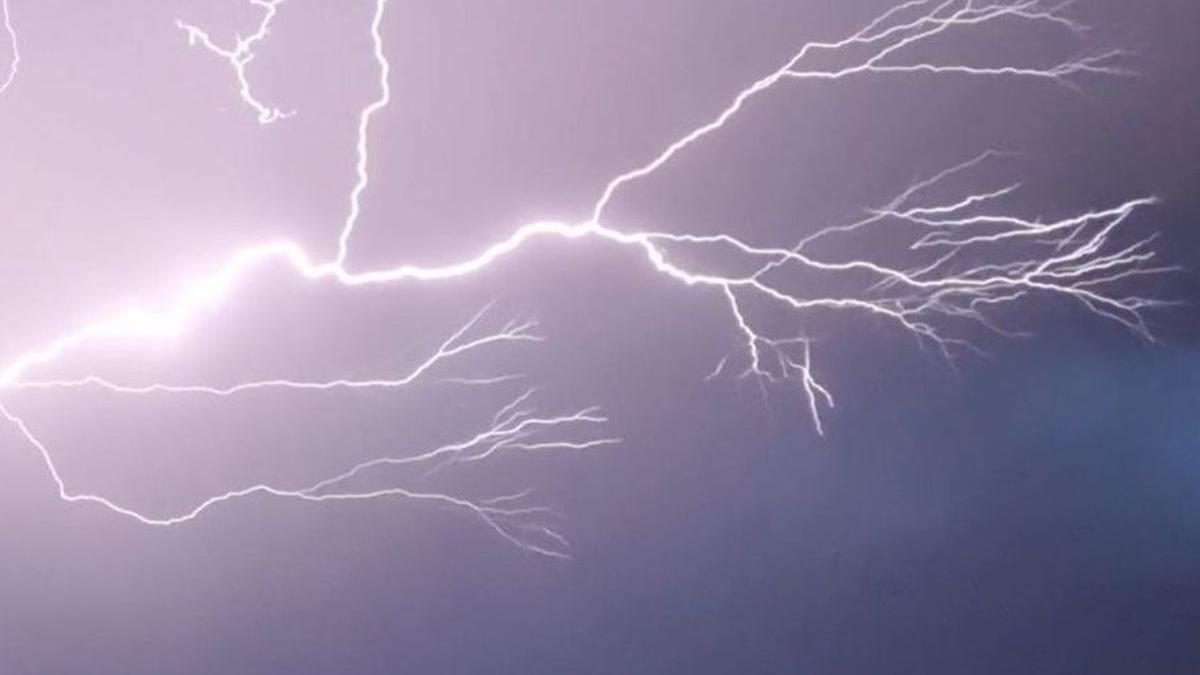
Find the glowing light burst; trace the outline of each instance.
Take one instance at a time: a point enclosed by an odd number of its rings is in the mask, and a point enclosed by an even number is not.
[[[806,43],[780,67],[735,94],[725,108],[645,162],[612,178],[601,190],[585,222],[539,221],[518,225],[505,237],[452,264],[436,266],[403,265],[371,270],[352,270],[345,261],[369,183],[368,136],[372,119],[390,103],[389,71],[381,30],[387,0],[376,0],[370,31],[379,78],[379,96],[360,111],[355,149],[355,180],[333,260],[317,260],[293,242],[281,241],[244,248],[159,307],[133,309],[83,326],[11,360],[0,369],[0,391],[97,387],[117,395],[234,396],[252,390],[327,390],[341,388],[398,388],[414,383],[460,355],[503,343],[540,342],[533,323],[513,322],[482,333],[483,311],[471,319],[405,375],[364,380],[301,381],[282,379],[245,382],[225,387],[168,384],[124,385],[90,374],[71,379],[37,380],[31,372],[96,339],[164,339],[187,330],[203,309],[216,307],[241,278],[268,265],[284,265],[303,278],[351,287],[465,277],[497,263],[532,239],[599,240],[630,248],[667,280],[710,293],[729,313],[731,330],[741,338],[741,351],[722,357],[708,379],[728,374],[765,383],[790,383],[803,394],[816,431],[823,433],[822,413],[834,405],[834,397],[814,374],[814,341],[804,334],[770,335],[760,314],[764,306],[797,318],[828,312],[880,319],[949,357],[959,350],[977,350],[969,338],[978,329],[1013,335],[994,320],[995,309],[1039,295],[1065,298],[1152,341],[1144,312],[1164,302],[1120,289],[1123,281],[1176,269],[1157,263],[1151,237],[1129,240],[1117,235],[1119,227],[1154,198],[1135,198],[1042,223],[1002,208],[1019,184],[1000,185],[937,199],[951,179],[967,176],[998,154],[992,150],[917,182],[857,222],[820,229],[793,244],[760,246],[729,234],[697,235],[623,228],[608,221],[609,207],[625,186],[654,174],[691,146],[726,127],[751,99],[790,83],[868,77],[925,76],[1032,79],[1075,88],[1081,76],[1125,74],[1120,51],[1104,51],[1041,66],[976,66],[948,61],[911,60],[916,48],[942,34],[988,24],[1041,26],[1077,33],[1084,28],[1063,14],[1062,7],[1029,0],[995,2],[913,0],[899,4],[841,40]],[[68,490],[50,451],[9,407],[0,406],[1,413],[40,454],[64,501],[93,503],[147,525],[166,526],[188,522],[217,505],[256,495],[312,502],[406,498],[450,505],[476,515],[505,539],[531,552],[565,556],[568,542],[547,523],[553,513],[527,503],[528,491],[484,501],[402,488],[357,491],[350,480],[383,466],[414,465],[433,473],[507,452],[587,450],[619,441],[603,431],[607,419],[592,407],[548,415],[538,411],[532,388],[509,400],[475,435],[422,453],[373,459],[306,486],[290,488],[258,484],[221,493],[173,516],[151,516],[107,498]],[[267,34],[283,0],[248,0],[264,12],[256,31],[227,48],[218,46],[203,29],[180,22],[190,41],[225,59],[235,71],[240,97],[264,125],[290,115],[261,102],[253,93],[245,70]],[[838,260],[815,253],[819,243],[877,229],[914,233],[902,252],[916,262],[902,267],[869,257]],[[717,248],[752,272],[734,274],[714,272],[701,265],[674,262],[673,251]],[[855,290],[827,296],[808,295],[794,280],[797,273],[854,276]],[[455,379],[464,386],[493,386],[516,376]],[[4,0],[5,24],[15,41]]]

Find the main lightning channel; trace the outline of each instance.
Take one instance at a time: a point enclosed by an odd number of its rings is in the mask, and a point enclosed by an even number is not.
[[[307,382],[279,379],[217,387],[198,385],[125,385],[92,375],[71,379],[35,380],[31,371],[57,362],[65,354],[97,339],[168,339],[188,329],[201,311],[219,304],[247,274],[270,265],[284,265],[301,278],[353,287],[467,277],[488,268],[534,239],[599,240],[633,249],[661,276],[689,287],[708,288],[728,307],[733,329],[743,342],[741,376],[796,385],[817,431],[823,434],[822,414],[834,406],[833,396],[814,374],[812,340],[802,335],[771,335],[750,308],[750,298],[797,316],[833,311],[881,319],[948,355],[957,348],[977,349],[960,331],[964,323],[1011,335],[989,315],[995,308],[1036,295],[1062,297],[1152,340],[1144,313],[1163,301],[1121,291],[1116,282],[1178,269],[1157,262],[1151,236],[1124,243],[1115,232],[1154,198],[1137,198],[1044,222],[1001,208],[1020,185],[1010,183],[930,202],[949,177],[971,171],[998,154],[991,151],[915,183],[860,221],[823,228],[790,246],[761,246],[729,234],[697,235],[620,228],[609,223],[608,210],[623,187],[661,171],[675,156],[729,125],[750,100],[787,82],[929,75],[1043,81],[1074,88],[1079,77],[1124,75],[1120,51],[1103,51],[1041,66],[981,66],[935,60],[904,60],[937,36],[989,24],[1039,25],[1080,33],[1083,27],[1039,0],[990,3],[913,0],[896,5],[841,40],[806,43],[777,69],[737,92],[717,115],[675,140],[646,162],[614,176],[601,190],[586,222],[538,221],[516,225],[507,236],[465,258],[442,265],[405,264],[370,270],[352,270],[346,262],[352,235],[362,213],[361,198],[370,185],[368,137],[373,119],[392,101],[382,31],[386,0],[377,0],[369,31],[379,75],[379,95],[359,113],[355,149],[355,178],[333,260],[315,259],[295,242],[279,241],[243,248],[210,273],[188,283],[168,301],[156,307],[137,307],[90,323],[15,357],[0,369],[0,391],[96,386],[121,394],[200,394],[231,396],[263,388],[316,389],[403,386],[461,351],[504,341],[536,341],[526,324],[512,324],[485,337],[459,341],[478,317],[444,343],[413,377]],[[399,496],[443,500],[476,513],[509,540],[536,552],[561,551],[562,536],[544,525],[530,525],[521,519],[541,510],[511,505],[520,499],[514,494],[485,502],[401,490],[380,492],[328,491],[370,468],[409,460],[382,457],[305,488],[291,490],[259,485],[218,495],[182,515],[152,519],[101,497],[69,493],[45,445],[36,439],[26,423],[5,407],[0,412],[39,450],[65,501],[90,501],[149,524],[168,525],[191,520],[212,505],[257,494],[313,501]],[[530,428],[568,431],[574,425],[606,422],[590,408],[567,415],[536,417],[520,397],[498,411],[489,428],[460,444],[416,455],[439,471],[448,455],[457,463],[488,458],[500,450],[585,449],[617,442],[609,437],[528,439]],[[928,258],[906,269],[870,257],[832,259],[809,252],[817,240],[888,224],[918,231],[907,251]],[[216,46],[202,30],[180,23],[191,39],[228,60],[237,75],[240,95],[264,124],[286,116],[254,98],[244,70],[283,0],[250,0],[266,11],[257,31],[228,50]],[[870,282],[857,292],[828,296],[806,296],[785,279],[788,271],[865,275]],[[730,256],[755,263],[753,273],[731,274],[673,261],[672,249],[715,245]],[[735,370],[735,358],[726,355],[709,377]],[[835,65],[808,66],[817,52],[831,58]],[[532,533],[545,542],[535,545],[523,537]]]

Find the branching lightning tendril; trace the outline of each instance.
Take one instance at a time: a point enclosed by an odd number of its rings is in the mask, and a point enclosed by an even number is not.
[[[912,0],[899,4],[841,40],[806,43],[780,67],[735,94],[726,107],[643,163],[607,181],[584,222],[539,221],[517,225],[507,236],[458,261],[438,266],[403,265],[359,271],[347,266],[348,251],[369,183],[368,135],[373,117],[390,103],[389,67],[381,31],[387,0],[376,0],[369,30],[379,74],[379,95],[359,113],[355,151],[355,178],[333,260],[318,261],[295,243],[282,240],[240,249],[210,274],[194,280],[163,306],[131,310],[99,320],[48,342],[0,366],[0,391],[97,387],[118,395],[187,395],[228,397],[260,389],[404,388],[459,355],[500,343],[541,341],[532,323],[514,322],[481,334],[481,311],[405,375],[361,380],[304,381],[273,379],[220,387],[155,383],[131,387],[89,374],[74,379],[34,380],[32,371],[97,338],[141,339],[170,337],[186,330],[202,309],[216,306],[241,278],[268,265],[285,265],[302,278],[352,287],[465,277],[497,263],[532,239],[603,240],[633,250],[666,279],[709,293],[728,310],[732,332],[740,337],[741,350],[720,359],[709,380],[729,372],[764,383],[791,383],[802,393],[816,430],[823,434],[823,414],[835,404],[833,396],[814,374],[814,341],[804,335],[771,335],[755,312],[767,306],[796,317],[829,311],[882,320],[948,357],[960,349],[974,350],[968,326],[1011,335],[993,319],[996,308],[1039,295],[1065,298],[1152,341],[1144,312],[1165,302],[1121,290],[1119,282],[1176,269],[1157,262],[1152,236],[1126,241],[1115,233],[1154,198],[1137,198],[1044,222],[1011,212],[1000,205],[1021,186],[1011,183],[936,200],[930,193],[998,156],[991,150],[913,184],[856,222],[822,228],[791,245],[759,245],[729,234],[698,235],[624,228],[608,221],[609,208],[625,186],[655,174],[685,150],[727,127],[751,100],[788,83],[868,77],[938,76],[980,78],[1025,78],[1076,88],[1081,76],[1126,74],[1120,51],[1104,51],[1041,66],[977,66],[947,61],[913,61],[914,48],[942,34],[988,24],[1038,25],[1075,33],[1084,29],[1056,7],[1034,0]],[[69,491],[48,449],[6,404],[0,412],[38,450],[64,501],[93,503],[145,524],[164,526],[188,522],[216,505],[255,495],[314,502],[402,497],[450,505],[474,514],[505,539],[529,551],[555,556],[566,555],[567,541],[545,521],[550,512],[527,504],[528,491],[483,501],[401,488],[359,492],[350,479],[385,465],[416,465],[435,472],[507,452],[584,450],[618,442],[602,431],[607,419],[592,407],[550,415],[538,413],[532,388],[507,402],[476,435],[418,454],[373,459],[306,486],[288,488],[259,484],[219,494],[175,515],[158,517],[129,509],[106,497]],[[228,48],[218,46],[202,28],[179,21],[189,40],[227,61],[235,72],[240,97],[264,125],[291,115],[261,102],[253,93],[245,70],[268,34],[282,0],[248,0],[264,12],[256,30]],[[868,257],[844,259],[821,256],[819,243],[883,227],[914,234],[905,253],[923,262],[901,267]],[[826,296],[808,296],[788,279],[795,272],[848,275],[865,280],[852,292]],[[713,272],[702,265],[676,263],[671,251],[715,247],[754,270],[739,274]],[[457,380],[468,386],[487,386],[509,380],[502,377]],[[16,40],[5,0],[0,0],[15,50]],[[16,57],[1,91],[13,80]]]
[[[10,64],[4,78],[0,83],[0,94],[4,93],[13,83],[17,76],[21,57],[19,49],[17,34],[13,25],[8,0],[0,0],[0,11],[3,15],[3,26],[9,41],[11,56]]]
[[[230,48],[223,48],[217,44],[206,30],[180,19],[176,21],[177,26],[185,32],[189,44],[194,46],[198,45],[226,61],[234,71],[238,84],[238,92],[241,100],[255,111],[260,124],[269,124],[293,115],[295,111],[284,111],[267,105],[259,100],[253,92],[246,71],[248,66],[255,56],[254,50],[268,35],[283,0],[248,0],[252,5],[263,10],[262,18],[255,31],[246,37],[236,36],[234,45]]]

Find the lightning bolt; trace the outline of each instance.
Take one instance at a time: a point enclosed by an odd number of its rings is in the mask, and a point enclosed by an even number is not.
[[[0,84],[0,94],[4,93],[15,81],[18,71],[21,58],[19,48],[17,34],[12,21],[8,0],[0,0],[0,14],[2,14],[2,24],[10,44],[11,59],[8,70]]]
[[[1131,278],[1175,272],[1177,267],[1159,263],[1152,236],[1130,240],[1118,232],[1138,212],[1156,202],[1152,197],[1135,198],[1042,222],[1004,207],[1022,187],[1018,182],[953,193],[946,188],[951,178],[969,177],[1004,154],[991,150],[914,183],[853,222],[823,227],[791,244],[762,245],[728,234],[701,235],[621,227],[609,221],[610,207],[626,186],[655,174],[686,150],[730,126],[750,101],[788,84],[868,77],[949,77],[1034,80],[1074,89],[1083,77],[1126,75],[1120,50],[1102,51],[1039,66],[976,66],[951,61],[915,60],[918,48],[940,35],[986,25],[1041,26],[1080,34],[1085,28],[1062,13],[1065,8],[1031,0],[984,3],[967,0],[912,0],[898,4],[840,40],[806,43],[779,67],[735,93],[717,114],[603,186],[585,222],[539,221],[517,225],[503,238],[447,265],[405,265],[358,271],[347,265],[349,247],[369,182],[368,136],[372,119],[390,104],[389,72],[381,30],[387,0],[376,0],[370,31],[379,77],[379,96],[360,111],[355,149],[355,180],[333,260],[316,259],[292,241],[277,241],[244,248],[157,307],[137,307],[87,324],[12,359],[0,371],[0,392],[97,387],[118,395],[193,395],[229,397],[259,389],[322,391],[339,388],[394,388],[409,385],[461,354],[504,342],[540,342],[533,323],[512,322],[492,332],[477,332],[484,313],[476,315],[405,375],[364,380],[303,381],[274,379],[224,386],[117,383],[95,375],[40,381],[30,374],[94,339],[168,339],[187,330],[203,311],[218,306],[244,276],[268,266],[282,265],[303,279],[354,287],[461,278],[497,264],[532,240],[601,241],[629,249],[666,280],[710,294],[726,310],[740,349],[721,358],[708,380],[730,373],[766,385],[790,385],[802,394],[817,433],[824,433],[823,416],[835,399],[814,373],[814,338],[806,331],[777,335],[765,328],[770,313],[780,313],[806,325],[819,326],[823,314],[847,314],[891,326],[950,359],[961,351],[982,351],[971,337],[981,330],[1007,336],[1024,334],[1001,325],[996,310],[1038,296],[1063,298],[1152,342],[1145,312],[1169,303],[1121,289]],[[534,407],[535,390],[527,390],[501,407],[479,433],[456,443],[413,454],[369,460],[306,486],[288,488],[259,484],[222,493],[174,516],[152,517],[100,496],[69,491],[47,448],[6,404],[0,412],[40,454],[64,501],[92,503],[150,526],[184,524],[219,504],[257,495],[311,502],[405,498],[451,505],[477,516],[503,538],[527,550],[553,556],[567,556],[565,538],[544,520],[553,512],[526,504],[527,491],[484,501],[401,488],[356,490],[355,479],[382,466],[422,466],[428,475],[507,452],[579,451],[619,442],[601,431],[608,420],[593,407],[546,415]],[[253,97],[245,69],[267,32],[281,0],[250,0],[265,12],[256,32],[227,49],[216,46],[203,30],[181,23],[190,40],[227,60],[235,71],[242,99],[265,125],[286,116]],[[820,253],[826,243],[882,229],[907,238],[907,246],[876,256],[845,258]],[[720,272],[702,264],[678,262],[680,252],[717,249],[746,272]],[[801,279],[814,273],[845,280],[849,289],[832,295],[810,295]],[[455,379],[466,386],[503,385],[511,376]],[[886,262],[903,254],[906,264]]]
[[[246,37],[235,36],[234,46],[228,48],[222,47],[215,42],[207,31],[193,24],[177,19],[176,24],[186,34],[189,45],[200,46],[228,63],[233,70],[238,83],[238,92],[242,101],[257,113],[257,119],[260,124],[266,125],[294,115],[294,111],[285,111],[267,105],[258,99],[253,91],[246,72],[248,66],[255,56],[255,48],[266,39],[280,6],[284,0],[249,0],[250,4],[263,10],[262,16],[256,30]]]
[[[390,76],[390,63],[386,56],[381,30],[387,0],[376,0],[370,31],[374,58],[378,66],[379,97],[363,108],[359,116],[355,148],[356,159],[355,170],[356,179],[349,196],[349,208],[338,239],[338,252],[333,264],[342,268],[348,254],[349,241],[361,212],[361,197],[368,187],[370,179],[368,169],[368,138],[369,128],[374,115],[386,107],[391,101]]]

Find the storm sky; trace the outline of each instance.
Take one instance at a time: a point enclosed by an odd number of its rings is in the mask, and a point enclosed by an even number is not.
[[[7,424],[0,435],[0,673],[931,673],[1186,672],[1200,661],[1200,336],[1193,274],[1131,279],[1135,291],[1183,303],[1149,313],[1155,345],[1065,299],[1036,298],[1000,316],[1032,337],[978,336],[988,355],[961,353],[952,361],[883,321],[823,315],[800,327],[814,338],[814,371],[837,399],[818,435],[801,391],[706,373],[745,347],[720,295],[664,280],[640,256],[612,243],[542,240],[464,279],[353,289],[303,280],[276,266],[253,275],[177,340],[95,343],[36,374],[47,379],[99,372],[125,382],[215,383],[278,377],[319,380],[403,372],[484,305],[495,318],[534,317],[547,341],[474,355],[445,369],[446,378],[525,374],[523,382],[482,389],[432,382],[400,391],[264,392],[233,399],[122,396],[94,389],[0,392],[54,453],[67,483],[161,515],[185,510],[210,495],[260,481],[296,486],[378,454],[416,452],[473,432],[528,381],[548,408],[599,405],[621,444],[575,453],[517,453],[455,473],[382,477],[483,498],[531,488],[572,544],[569,562],[520,550],[463,511],[400,499],[348,504],[306,504],[255,497],[218,507],[177,528],[149,528],[92,505],[63,503],[34,448]],[[152,302],[243,246],[287,237],[321,258],[333,256],[353,180],[358,112],[378,94],[369,1],[287,0],[248,71],[258,97],[297,115],[263,126],[240,99],[229,64],[189,44],[176,19],[203,25],[224,41],[253,28],[260,12],[238,0],[9,0],[21,56],[19,75],[0,97],[0,363],[129,301]],[[786,246],[826,225],[852,221],[920,179],[993,148],[1009,153],[980,177],[990,187],[1021,180],[1015,210],[1045,220],[1150,195],[1161,199],[1130,222],[1170,264],[1197,267],[1200,169],[1199,5],[1189,0],[1080,0],[1066,13],[1092,28],[1084,34],[1005,25],[940,41],[921,52],[979,62],[1044,63],[1096,48],[1127,48],[1133,76],[1080,78],[1077,90],[1044,81],[923,76],[787,83],[755,99],[734,122],[613,200],[612,222]],[[843,38],[895,3],[884,0],[627,1],[609,2],[390,0],[383,25],[394,99],[371,126],[371,182],[346,263],[351,269],[458,261],[533,219],[584,220],[605,184],[716,114],[738,90],[781,65],[806,41]]]

